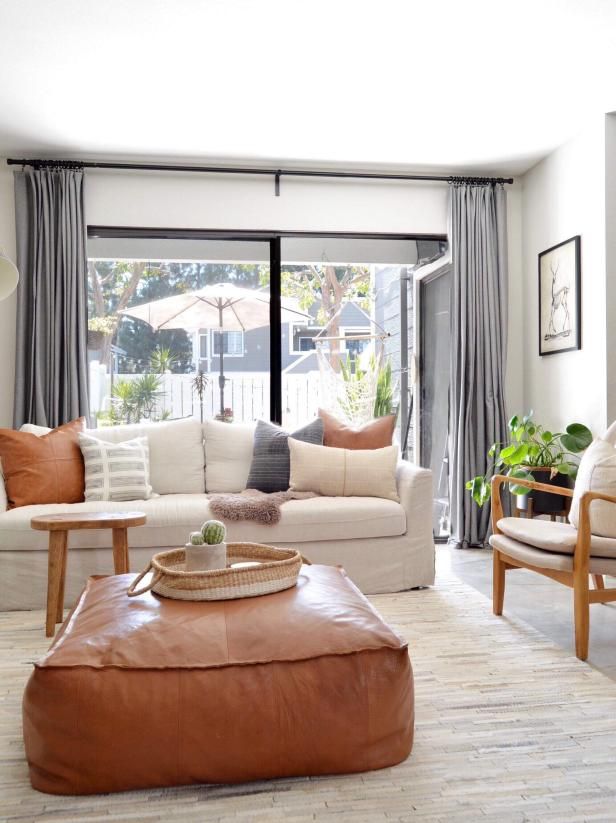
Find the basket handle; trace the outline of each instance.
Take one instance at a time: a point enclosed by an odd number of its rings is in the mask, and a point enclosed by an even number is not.
[[[300,554],[301,560],[302,558],[302,563],[306,565],[312,565],[311,561],[302,554]]]
[[[151,581],[140,589],[136,589],[137,584],[139,583],[152,568],[151,561],[146,568],[136,577],[127,590],[127,595],[130,597],[138,596],[145,593],[150,590],[159,582],[163,575],[161,571],[159,570],[154,574]]]

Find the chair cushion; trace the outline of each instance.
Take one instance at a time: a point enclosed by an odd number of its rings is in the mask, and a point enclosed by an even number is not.
[[[83,430],[85,418],[79,418],[39,436],[28,432],[19,432],[9,429],[0,429],[0,458],[9,508],[28,506],[34,504],[75,503],[84,500],[84,464],[78,441],[79,432]]]
[[[354,450],[380,449],[391,445],[396,423],[396,414],[391,414],[372,420],[358,428],[353,427],[338,419],[333,415],[322,409],[318,409],[318,415],[323,420],[324,428],[323,445]]]
[[[205,492],[203,432],[201,423],[193,418],[173,421],[130,425],[111,426],[85,431],[95,438],[113,443],[117,443],[140,437],[148,437],[150,461],[150,481],[153,491],[158,494],[196,494]]]
[[[252,460],[255,423],[230,423],[208,419],[203,425],[205,448],[205,471],[206,489],[208,493],[236,493],[245,490]]]
[[[498,528],[507,536],[522,543],[550,552],[572,555],[574,551],[577,539],[577,531],[571,524],[538,519],[507,517],[497,521]],[[591,555],[599,557],[616,558],[616,539],[595,535],[591,535]]]
[[[274,526],[262,525],[248,521],[228,523],[227,536],[228,541],[253,541],[271,544],[297,543],[397,536],[406,533],[406,515],[402,506],[392,501],[375,498],[316,498],[289,501],[282,506],[280,522]],[[202,522],[213,517],[206,495],[165,495],[143,501],[132,501],[131,509],[142,511],[147,515],[147,525],[129,530],[129,546],[158,549],[184,545],[189,533],[199,527]],[[128,504],[112,501],[93,501],[71,505],[28,506],[0,513],[0,550],[47,550],[47,533],[30,529],[30,519],[35,516],[56,513],[76,513],[103,511],[125,511]],[[109,530],[84,530],[71,533],[69,546],[77,548],[109,548],[111,538]]]
[[[513,539],[503,534],[492,534],[489,540],[491,546],[508,556],[523,563],[538,567],[538,568],[569,572],[573,571],[573,559],[571,554],[561,554],[536,548],[532,546]],[[594,574],[601,574],[616,575],[616,559],[592,556],[589,560],[589,573]]]
[[[574,489],[574,493],[569,518],[571,523],[577,528],[579,523],[579,508],[582,495],[588,491],[593,491],[616,496],[616,447],[605,440],[596,439],[585,452],[580,463]],[[594,534],[616,538],[616,504],[609,503],[604,501],[593,501],[590,509],[591,529]]]

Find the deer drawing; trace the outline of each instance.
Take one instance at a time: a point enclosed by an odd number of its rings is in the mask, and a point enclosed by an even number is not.
[[[557,277],[560,261],[555,264],[551,262],[550,267],[552,276],[551,293],[551,309],[547,332],[544,337],[546,341],[560,336],[565,337],[569,335],[571,330],[568,302],[569,285],[564,285],[557,289],[556,286]],[[555,318],[559,309],[562,309],[562,323],[560,331],[556,331]]]

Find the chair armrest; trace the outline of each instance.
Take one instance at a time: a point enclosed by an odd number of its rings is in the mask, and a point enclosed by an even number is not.
[[[432,471],[420,467],[410,462],[400,460],[397,466],[396,476],[397,488],[401,504],[405,510],[407,525],[407,532],[424,533],[424,537],[429,543],[433,543],[432,528],[433,496]]]
[[[591,528],[590,511],[591,503],[596,500],[600,500],[609,503],[616,504],[616,497],[607,495],[599,492],[587,491],[580,497],[576,546],[574,552],[574,568],[583,566],[587,566],[590,554],[590,545],[592,532]]]
[[[501,488],[504,483],[519,485],[530,489],[560,496],[573,497],[573,490],[565,487],[557,487],[553,485],[530,480],[503,475],[494,475],[491,481],[492,517],[492,529],[494,533],[500,533],[496,525],[498,521],[504,516],[501,497]]]

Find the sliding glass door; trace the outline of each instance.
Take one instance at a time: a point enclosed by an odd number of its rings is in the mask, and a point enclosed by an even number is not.
[[[396,439],[402,449],[411,442],[412,401],[408,375],[413,356],[413,272],[419,265],[442,254],[447,246],[443,238],[224,232],[185,230],[90,227],[88,253],[89,349],[92,422],[99,425],[189,417],[249,421],[265,418],[295,429],[314,418],[322,406],[354,426],[389,413],[396,415]]]
[[[420,282],[420,381],[419,430],[420,462],[422,466],[431,469],[433,476],[433,531],[435,538],[447,538],[449,534],[449,397],[450,375],[450,269],[444,269]]]
[[[246,421],[270,417],[270,242],[184,238],[90,237],[88,249],[89,343],[91,409],[99,425],[188,417]]]

